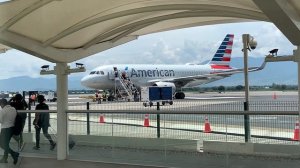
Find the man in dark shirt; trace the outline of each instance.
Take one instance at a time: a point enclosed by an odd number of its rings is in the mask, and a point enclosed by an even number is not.
[[[39,151],[40,145],[40,132],[42,128],[43,132],[43,133],[45,137],[49,140],[50,144],[50,150],[52,150],[55,148],[56,144],[48,133],[48,128],[50,125],[50,114],[46,112],[38,112],[35,114],[35,118],[33,122],[34,125],[36,130],[36,145],[32,148]],[[36,110],[49,110],[49,106],[46,104],[45,103],[45,99],[43,95],[39,95],[37,98],[39,103],[36,107]]]

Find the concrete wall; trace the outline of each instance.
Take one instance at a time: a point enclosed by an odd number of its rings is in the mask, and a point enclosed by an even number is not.
[[[237,154],[256,155],[277,156],[283,156],[300,158],[300,145],[274,144],[268,144],[248,143],[230,142],[210,141],[203,141],[203,151],[206,153],[219,153],[226,154],[224,153],[233,154]]]
[[[195,153],[197,146],[197,141],[195,140],[189,140],[169,139],[149,138],[145,138],[123,137],[118,137],[96,136],[78,135],[73,137],[79,144],[93,146],[93,145],[98,146],[120,147],[129,148],[147,149],[162,150],[168,150],[189,151],[194,151]]]
[[[202,145],[202,141],[198,140],[192,140],[170,139],[148,138],[122,137],[99,136],[83,135],[72,135],[72,138],[76,141],[76,145],[96,146],[123,148],[141,149],[150,150],[157,150],[180,151],[195,152],[199,152]],[[210,141],[203,141],[203,153],[237,154],[254,155],[279,156],[283,156],[300,158],[300,145],[276,144],[269,144],[247,143],[232,142]],[[35,133],[24,133],[24,142],[35,142]],[[41,143],[49,143],[46,141],[41,141]],[[42,134],[40,138],[45,138]]]
[[[129,148],[138,149],[161,150],[166,150],[183,151],[196,152],[197,150],[197,140],[190,140],[170,139],[148,138],[123,137],[98,136],[86,135],[72,135],[72,139],[74,139],[77,145],[96,146],[110,147]],[[23,135],[25,143],[26,142],[35,142],[35,134],[33,133],[24,133]],[[48,141],[42,139],[41,143],[48,143]],[[46,137],[44,137],[41,132],[41,139]]]

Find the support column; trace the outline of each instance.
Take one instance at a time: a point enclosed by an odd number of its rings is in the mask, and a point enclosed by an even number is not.
[[[66,110],[68,109],[68,104],[67,106],[68,100],[68,82],[67,63],[57,63],[54,69],[55,69],[56,74],[57,78],[57,125],[57,160],[63,160],[67,159],[68,153],[68,123]]]
[[[244,111],[249,111],[249,90],[248,73],[248,46],[250,35],[248,34],[244,34],[242,35],[243,43],[244,61],[244,69],[245,93]],[[245,142],[249,142],[250,140],[251,133],[250,132],[250,125],[249,121],[250,121],[249,115],[245,114],[244,117],[244,122],[245,138]]]
[[[300,46],[297,46],[297,49],[295,53],[294,51],[295,61],[297,62],[298,68],[298,113],[299,111],[298,117],[298,121],[300,121],[300,53],[299,49],[300,51]]]

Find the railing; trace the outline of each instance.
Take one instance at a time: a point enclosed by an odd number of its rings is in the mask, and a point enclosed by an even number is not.
[[[224,152],[230,151],[226,146],[232,143],[250,144],[245,142],[244,115],[249,115],[250,119],[250,131],[251,135],[250,142],[261,145],[273,145],[282,144],[282,146],[297,150],[300,144],[299,133],[297,138],[296,125],[299,118],[298,106],[298,102],[294,101],[277,102],[273,101],[251,102],[250,107],[248,112],[243,111],[243,102],[239,101],[212,101],[181,100],[174,102],[174,105],[168,105],[156,107],[144,107],[141,102],[102,102],[102,104],[93,103],[69,102],[68,119],[68,133],[76,140],[76,145],[75,149],[69,151],[69,158],[85,160],[93,160],[97,161],[153,165],[172,167],[199,167],[194,162],[206,156],[207,142],[219,141],[227,143],[217,147],[225,147]],[[44,140],[40,151],[31,150],[34,144],[25,145],[24,153],[50,154],[56,156],[56,151],[49,151],[49,142]],[[56,134],[57,128],[56,103],[48,103],[51,110],[42,112],[51,112],[50,117],[51,128],[49,130],[49,134]],[[32,129],[32,119],[36,111],[32,110],[21,111],[28,113],[27,124],[24,131],[34,142],[34,129]],[[295,157],[295,153],[290,150],[285,149],[284,156]],[[228,164],[228,154],[224,158],[224,165]],[[182,162],[180,158],[185,158],[186,162]],[[244,151],[244,149],[237,148],[237,150]],[[279,152],[276,145],[275,151]]]
[[[201,140],[208,140],[229,141],[244,142],[244,115],[247,114],[250,116],[251,141],[258,143],[267,143],[294,144],[296,141],[292,139],[294,135],[295,125],[299,117],[299,113],[295,111],[285,111],[279,112],[263,111],[259,112],[255,111],[250,111],[246,113],[242,111],[238,112],[218,111],[199,112],[183,111],[177,111],[171,112],[167,110],[144,111],[136,110],[127,111],[125,110],[68,110],[69,126],[69,133],[76,135],[113,136],[143,138],[166,138],[170,139]],[[56,130],[57,123],[56,114],[51,114],[51,124],[53,129]],[[26,132],[32,132],[31,128],[32,124],[28,118]],[[210,130],[207,134],[205,128],[205,121],[209,121]],[[33,113],[36,111],[23,111],[22,112]],[[53,113],[56,111],[46,111]],[[144,123],[149,121],[149,125]]]
[[[78,101],[69,102],[68,112],[68,133],[75,139],[76,144],[75,148],[69,151],[69,158],[73,159],[90,160],[98,161],[152,165],[171,167],[198,167],[205,159],[204,158],[210,159],[214,157],[226,167],[231,167],[228,158],[233,157],[230,155],[207,156],[206,150],[210,142],[216,141],[227,143],[219,145],[217,148],[229,154],[230,148],[235,149],[239,152],[246,150],[238,148],[251,143],[261,145],[252,148],[260,149],[259,157],[261,157],[263,149],[270,145],[274,152],[288,151],[283,155],[292,158],[299,158],[299,150],[300,142],[296,124],[299,118],[298,103],[294,98],[293,101],[251,101],[249,105],[249,111],[244,111],[243,101],[231,100],[176,100],[173,105],[144,107],[142,102],[109,102],[105,101],[99,104],[93,102],[83,103],[82,100]],[[35,129],[32,129],[32,119],[36,111],[32,110],[25,111],[19,111],[28,113],[27,123],[24,132],[28,134],[31,139],[23,150],[24,153],[49,154],[55,157],[56,151],[49,151],[49,142],[44,140],[40,151],[32,150]],[[49,130],[49,134],[56,134],[57,126],[56,103],[48,103],[51,110],[42,112],[51,112],[50,117],[51,128]],[[249,143],[245,143],[244,115],[249,115],[250,121],[250,129],[251,137]],[[280,147],[288,147],[281,151],[277,147],[278,143]],[[239,145],[234,147],[230,146],[232,142]],[[268,158],[271,151],[267,151]]]

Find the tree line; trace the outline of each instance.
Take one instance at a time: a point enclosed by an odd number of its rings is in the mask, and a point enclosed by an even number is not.
[[[218,92],[235,91],[244,91],[245,89],[246,88],[242,85],[231,86],[227,86],[219,85],[221,86],[203,87],[185,88],[181,89],[184,91],[188,91],[207,92]],[[279,84],[273,83],[272,85],[256,86],[249,86],[249,90],[254,91],[294,91],[298,90],[298,85],[293,85]]]

